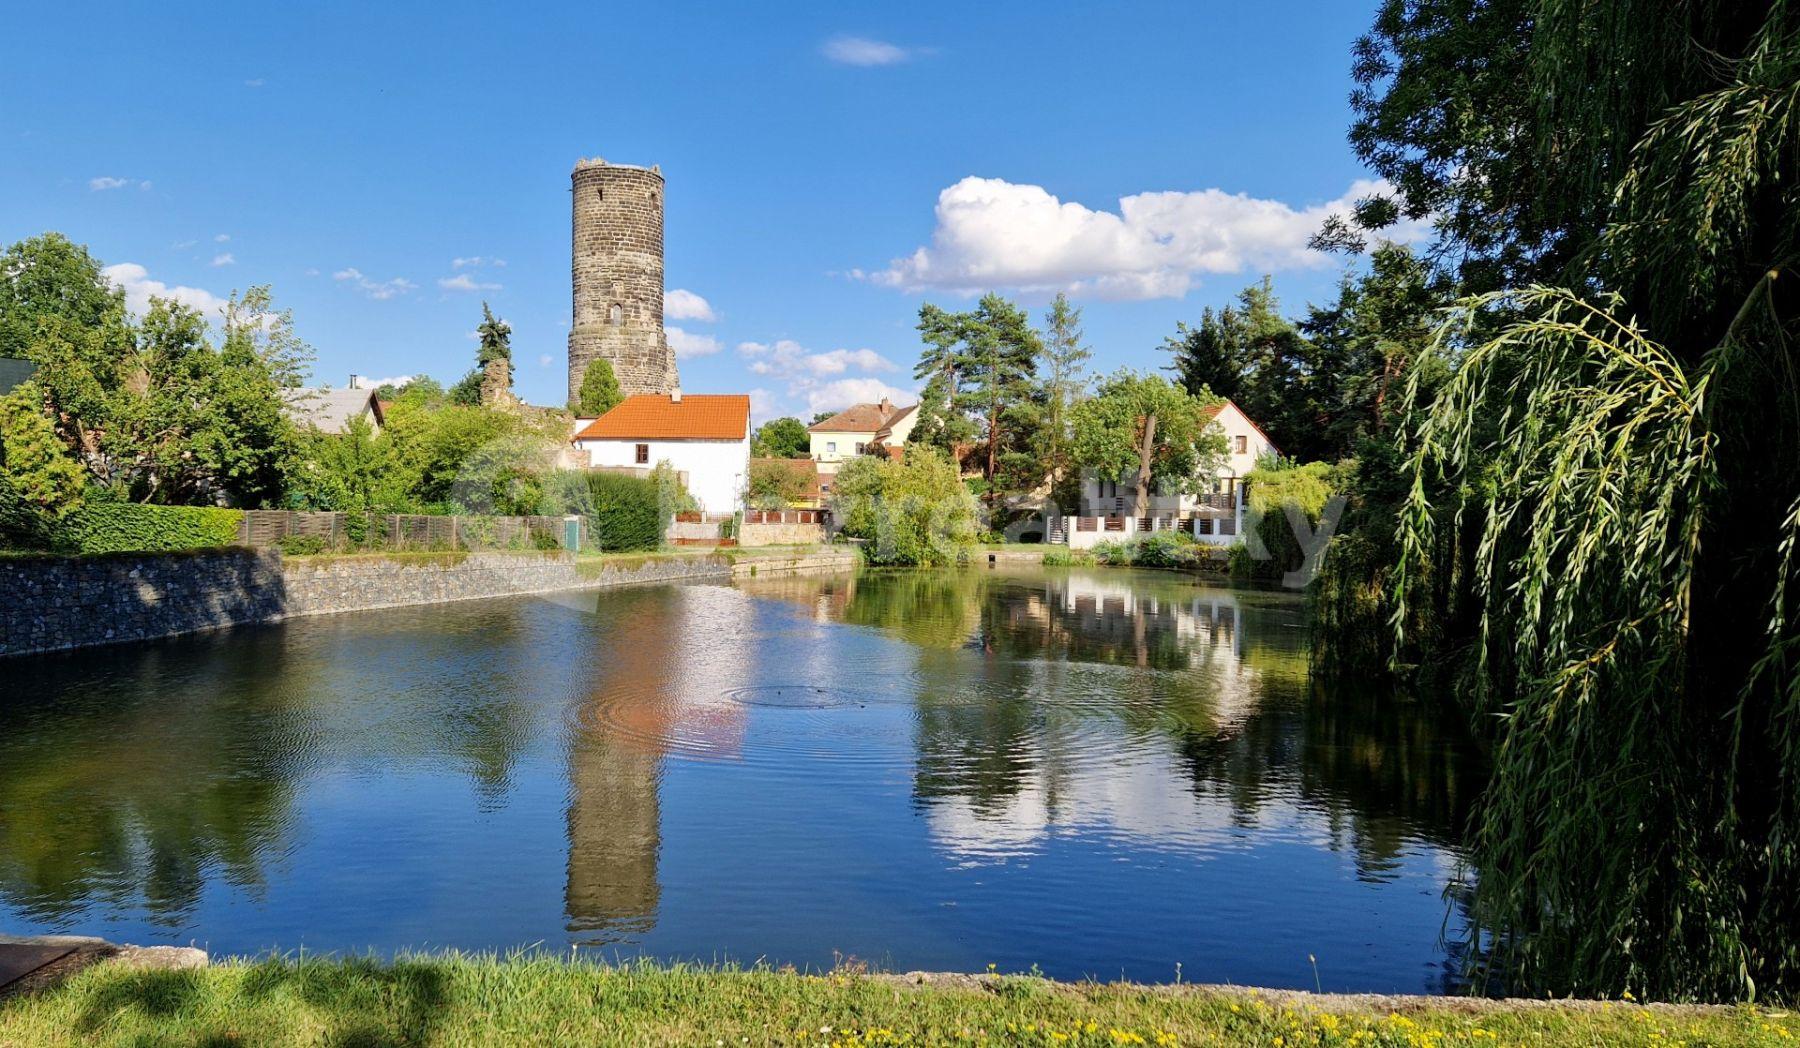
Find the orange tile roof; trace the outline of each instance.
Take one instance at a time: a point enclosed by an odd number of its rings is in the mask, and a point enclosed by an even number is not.
[[[574,440],[604,439],[665,440],[695,439],[700,440],[741,440],[748,436],[750,402],[747,394],[683,394],[678,402],[666,394],[637,394],[630,396],[576,434]]]
[[[898,408],[888,402],[866,403],[855,404],[832,416],[808,427],[809,432],[861,432],[876,433],[902,418],[917,406]]]

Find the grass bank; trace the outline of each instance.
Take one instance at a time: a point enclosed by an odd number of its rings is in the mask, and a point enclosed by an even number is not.
[[[1378,1046],[1421,1048],[1508,1045],[1786,1045],[1800,1037],[1800,1020],[1785,1013],[1747,1008],[1640,1007],[1627,1004],[1500,1003],[1454,999],[1326,997],[1206,988],[1054,983],[1030,977],[910,977],[647,966],[604,967],[539,958],[502,960],[447,956],[395,961],[331,960],[237,962],[190,971],[143,971],[102,964],[43,994],[0,1002],[0,1045],[115,1044],[359,1044],[897,1045],[905,1044]]]

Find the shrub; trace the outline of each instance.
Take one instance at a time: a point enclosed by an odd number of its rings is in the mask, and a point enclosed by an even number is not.
[[[662,544],[668,518],[662,511],[659,486],[655,480],[618,473],[597,471],[584,474],[586,503],[580,510],[588,516],[590,523],[590,541],[598,549],[608,551],[656,549]]]
[[[1301,566],[1306,558],[1287,515],[1287,505],[1297,506],[1311,524],[1316,525],[1336,486],[1334,467],[1321,461],[1289,466],[1276,462],[1265,462],[1246,476],[1249,522],[1268,557],[1258,561],[1245,550],[1241,557],[1234,547],[1231,570],[1236,578],[1277,578]]]
[[[35,550],[48,548],[52,536],[50,515],[31,501],[23,497],[7,477],[0,475],[0,550]]]
[[[286,536],[276,544],[284,555],[297,556],[322,554],[328,550],[328,542],[321,536]]]
[[[1160,568],[1180,568],[1192,566],[1198,562],[1199,554],[1196,541],[1190,536],[1179,532],[1156,532],[1137,539],[1132,554],[1132,563],[1138,566]]]
[[[1128,566],[1132,564],[1133,546],[1121,540],[1110,540],[1098,543],[1093,547],[1092,554],[1099,563],[1114,566]]]
[[[1064,546],[1052,546],[1046,550],[1042,563],[1046,566],[1083,566],[1092,565],[1095,560],[1093,552],[1089,550],[1074,550]]]
[[[243,512],[233,509],[142,505],[134,503],[89,503],[67,515],[56,531],[56,546],[72,552],[87,554],[121,552],[150,552],[201,549],[230,546],[237,543]]]
[[[924,566],[954,563],[975,541],[978,506],[947,457],[928,447],[909,450],[902,463],[865,456],[846,464],[836,475],[832,506],[846,536],[869,540],[864,547],[865,557],[877,564]]]

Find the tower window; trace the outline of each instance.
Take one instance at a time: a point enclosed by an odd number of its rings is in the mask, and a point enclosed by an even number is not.
[[[608,323],[616,327],[622,323],[622,305],[615,303],[610,306],[608,314]]]
[[[604,200],[605,198],[604,187],[600,186],[596,186],[594,195],[595,195],[596,200]]]

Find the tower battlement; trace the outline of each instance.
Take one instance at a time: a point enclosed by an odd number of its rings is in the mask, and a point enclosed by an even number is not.
[[[610,361],[625,394],[672,392],[678,380],[674,357],[668,346],[663,325],[664,284],[663,177],[659,169],[616,164],[595,158],[579,160],[572,171],[572,277],[573,315],[568,344],[568,380],[570,401],[575,400],[590,362],[601,357]]]

